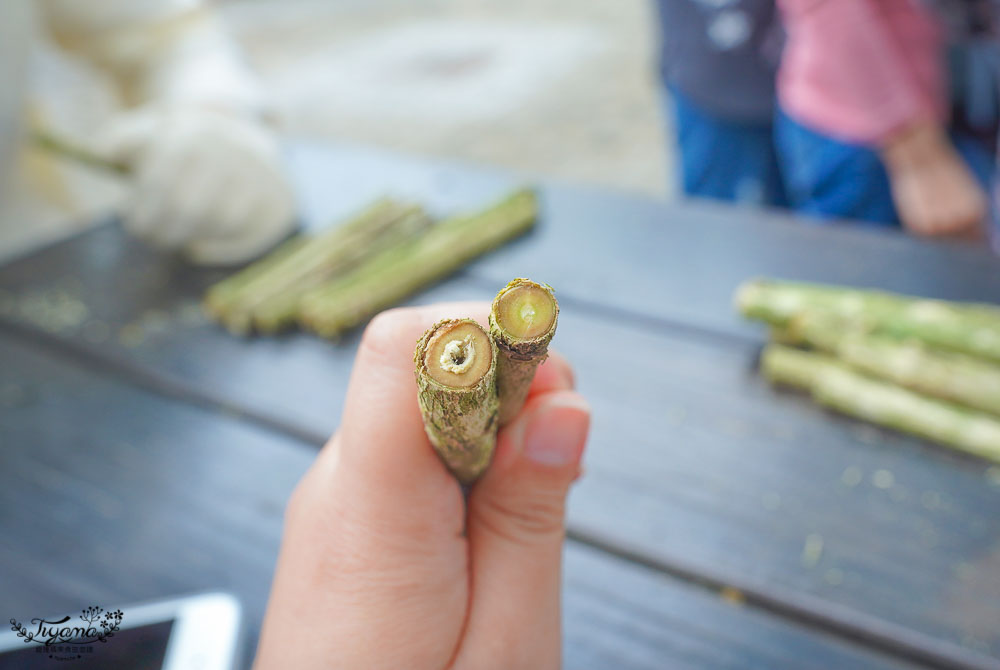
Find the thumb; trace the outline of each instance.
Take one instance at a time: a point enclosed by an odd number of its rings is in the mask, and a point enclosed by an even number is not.
[[[140,109],[118,115],[99,133],[94,141],[95,150],[108,159],[132,165],[136,162],[162,127],[162,115],[150,109]]]
[[[469,497],[468,526],[472,566],[472,605],[463,650],[480,657],[505,658],[504,667],[526,667],[521,661],[537,667],[557,667],[560,650],[560,583],[566,495],[579,470],[579,465],[589,428],[590,410],[582,396],[567,389],[533,396],[517,419],[502,430],[495,461],[482,480],[474,487]]]

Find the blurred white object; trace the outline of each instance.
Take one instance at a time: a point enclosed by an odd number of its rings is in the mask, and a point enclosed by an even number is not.
[[[569,24],[541,27],[523,23],[448,19],[410,22],[362,37],[346,45],[334,45],[289,73],[276,91],[288,119],[300,123],[312,113],[395,122],[418,119],[422,126],[438,127],[450,133],[458,125],[503,119],[574,73],[585,69],[589,61],[606,47],[599,33],[588,27]]]
[[[292,198],[258,85],[215,18],[196,0],[103,0],[97,4],[68,0],[5,0],[0,6],[0,72],[6,88],[0,95],[0,192],[15,192],[18,197],[0,199],[0,245],[13,227],[50,229],[49,221],[53,203],[64,217],[93,216],[93,210],[77,206],[97,191],[90,182],[85,188],[72,188],[74,168],[22,145],[19,151],[9,140],[30,125],[20,115],[31,113],[30,123],[81,139],[98,136],[97,147],[127,160],[136,177],[125,183],[125,226],[158,246],[181,250],[198,262],[232,263],[258,254],[289,231],[294,220]],[[94,104],[90,86],[77,86],[73,96],[60,93],[67,86],[52,74],[51,41],[64,53],[73,55],[110,83],[119,100],[114,105]],[[47,67],[25,96],[19,87],[29,60],[32,75]],[[104,112],[98,121],[92,118],[97,108]],[[41,197],[25,203],[32,191]]]
[[[94,63],[114,76],[128,104],[132,105],[151,101],[192,104],[208,104],[252,114],[262,113],[263,98],[256,80],[240,59],[233,44],[213,15],[197,0],[103,0],[97,3],[83,3],[78,0],[40,0],[43,23],[60,46]]]
[[[125,229],[161,248],[181,249],[195,262],[230,263],[256,256],[280,240],[288,231],[294,216],[293,194],[283,174],[277,142],[260,124],[226,112],[189,106],[167,107],[152,106],[117,118],[95,145],[100,154],[132,166],[134,186],[123,211]]]

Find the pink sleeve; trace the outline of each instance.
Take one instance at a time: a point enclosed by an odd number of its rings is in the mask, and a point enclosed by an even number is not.
[[[818,131],[849,142],[877,145],[896,130],[918,119],[946,120],[941,36],[934,18],[914,0],[779,0],[787,36],[778,77],[778,97],[783,110],[791,117]]]

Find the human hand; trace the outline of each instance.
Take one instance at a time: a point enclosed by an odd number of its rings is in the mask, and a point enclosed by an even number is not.
[[[573,374],[567,362],[554,352],[538,370],[527,403],[515,419],[500,431],[494,462],[464,500],[459,486],[438,458],[426,436],[417,402],[412,357],[417,337],[441,317],[468,315],[485,324],[488,304],[468,303],[392,310],[377,317],[367,328],[354,365],[341,425],[293,493],[286,512],[284,536],[258,650],[255,670],[278,668],[405,668],[412,670],[455,668],[559,668],[561,652],[560,590],[565,498],[576,477],[589,426],[589,409],[583,397],[573,391]]]
[[[901,220],[907,229],[919,235],[979,238],[983,235],[983,225],[988,209],[986,195],[943,131],[935,124],[918,124],[902,132],[883,148],[882,156],[889,175],[894,201]]]
[[[123,213],[124,228],[160,248],[181,250],[196,263],[227,264],[247,260],[269,249],[291,230],[294,218],[294,198],[282,168],[276,138],[263,126],[240,115],[190,105],[170,110],[152,106],[121,115],[95,140],[98,153],[132,167],[134,184]]]

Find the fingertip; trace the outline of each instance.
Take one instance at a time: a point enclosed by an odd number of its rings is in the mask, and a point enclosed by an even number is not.
[[[564,389],[546,392],[530,397],[516,418],[501,430],[498,437],[498,445],[493,464],[485,476],[502,477],[505,471],[516,467],[524,461],[548,467],[573,465],[574,474],[583,452],[589,431],[591,409],[586,399],[580,394],[572,390]]]
[[[387,362],[392,365],[402,365],[402,360],[410,361],[401,358],[404,348],[409,349],[411,336],[418,331],[412,310],[405,308],[396,308],[381,312],[372,318],[363,330],[359,347],[356,366],[369,360]]]
[[[529,392],[529,397],[537,394],[563,390],[571,390],[575,388],[575,376],[572,367],[566,359],[556,351],[550,349],[548,357],[537,370]]]
[[[530,461],[538,465],[561,468],[572,466],[572,472],[575,476],[589,432],[591,409],[584,397],[570,390],[548,394],[543,407],[537,410],[526,431],[524,447],[524,456]]]

